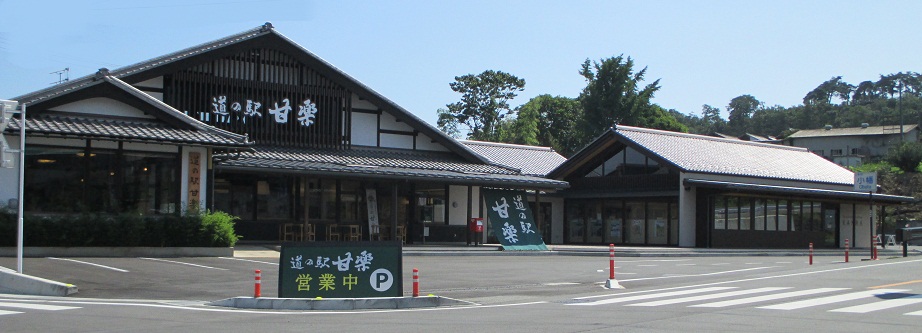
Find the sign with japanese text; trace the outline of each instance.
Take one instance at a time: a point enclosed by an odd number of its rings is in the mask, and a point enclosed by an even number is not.
[[[189,172],[188,185],[188,202],[190,206],[197,206],[200,201],[201,164],[201,154],[198,152],[190,152],[189,157],[188,174]]]
[[[211,113],[204,113],[200,115],[201,121],[210,121],[210,115],[213,114],[217,123],[230,123],[232,119],[246,123],[248,118],[262,118],[263,116],[261,109],[264,105],[259,101],[250,99],[246,99],[244,103],[237,101],[229,101],[227,95],[222,95],[211,98]],[[296,121],[300,126],[307,127],[313,125],[318,111],[316,104],[309,99],[305,99],[297,107]],[[275,123],[284,124],[289,123],[289,114],[294,111],[291,102],[288,98],[283,98],[280,106],[279,102],[273,102],[272,106],[265,109]],[[227,108],[230,102],[230,109]]]
[[[854,184],[854,191],[863,192],[877,192],[877,172],[859,172],[855,173]]]
[[[547,250],[546,246],[536,224],[534,222],[533,215],[529,208],[525,191],[483,189],[483,194],[491,227],[495,236],[506,250]]]
[[[399,297],[403,295],[402,274],[402,250],[400,242],[316,242],[283,244],[281,250],[278,288],[279,298],[354,298],[377,297]]]

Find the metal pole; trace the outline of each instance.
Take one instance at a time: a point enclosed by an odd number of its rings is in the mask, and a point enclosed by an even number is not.
[[[23,214],[24,210],[24,204],[23,200],[24,196],[24,182],[25,148],[26,109],[26,105],[25,103],[21,105],[20,120],[20,140],[19,163],[19,177],[18,202],[18,220],[17,243],[17,272],[21,274],[23,273],[23,260],[24,232],[23,230],[24,222]]]
[[[871,260],[876,259],[875,255],[874,253],[876,249],[876,245],[874,231],[873,208],[873,201],[872,196],[873,192],[869,192],[869,223],[870,237],[870,242],[872,246],[871,251]]]

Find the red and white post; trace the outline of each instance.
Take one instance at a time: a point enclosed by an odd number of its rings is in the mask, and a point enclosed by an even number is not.
[[[812,265],[813,263],[813,242],[809,243],[809,265]]]
[[[254,294],[254,298],[258,298],[261,297],[261,270],[256,269],[258,270],[255,270],[255,277]]]
[[[415,267],[413,270],[413,289],[412,296],[415,297],[419,297],[419,270]]]
[[[845,242],[845,262],[848,263],[849,261],[849,239],[846,239]]]
[[[615,278],[615,264],[614,257],[615,259],[614,250],[614,244],[610,244],[609,249],[609,253],[610,261],[609,265],[610,271],[609,278],[606,282],[605,287],[611,289],[625,289],[618,282]]]

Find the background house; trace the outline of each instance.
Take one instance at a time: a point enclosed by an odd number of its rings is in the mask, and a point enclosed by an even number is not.
[[[800,130],[784,139],[786,145],[806,148],[811,151],[840,165],[849,167],[872,161],[880,160],[887,155],[890,150],[895,148],[904,142],[919,142],[918,125],[903,125],[901,130],[901,126],[897,125],[871,126],[864,124],[860,127],[840,128],[825,127],[821,129]]]

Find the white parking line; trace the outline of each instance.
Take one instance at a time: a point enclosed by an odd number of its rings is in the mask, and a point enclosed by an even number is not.
[[[81,307],[62,306],[41,304],[23,303],[0,302],[0,307],[6,307],[26,309],[43,310],[49,310],[53,311],[62,310],[78,309]]]
[[[51,257],[47,257],[47,259],[66,261],[84,264],[98,267],[116,271],[123,272],[130,272],[127,270],[121,269],[113,267],[82,261],[70,259],[62,258]]]
[[[255,260],[244,259],[227,257],[218,257],[221,259],[233,260],[249,262],[265,264],[273,265],[277,266],[280,264],[277,262],[267,262]]]
[[[162,259],[152,258],[139,257],[139,259],[164,262],[171,263],[186,265],[191,266],[205,268],[219,270],[227,270],[229,269],[219,268],[213,267],[195,264],[176,261],[166,260]]]

